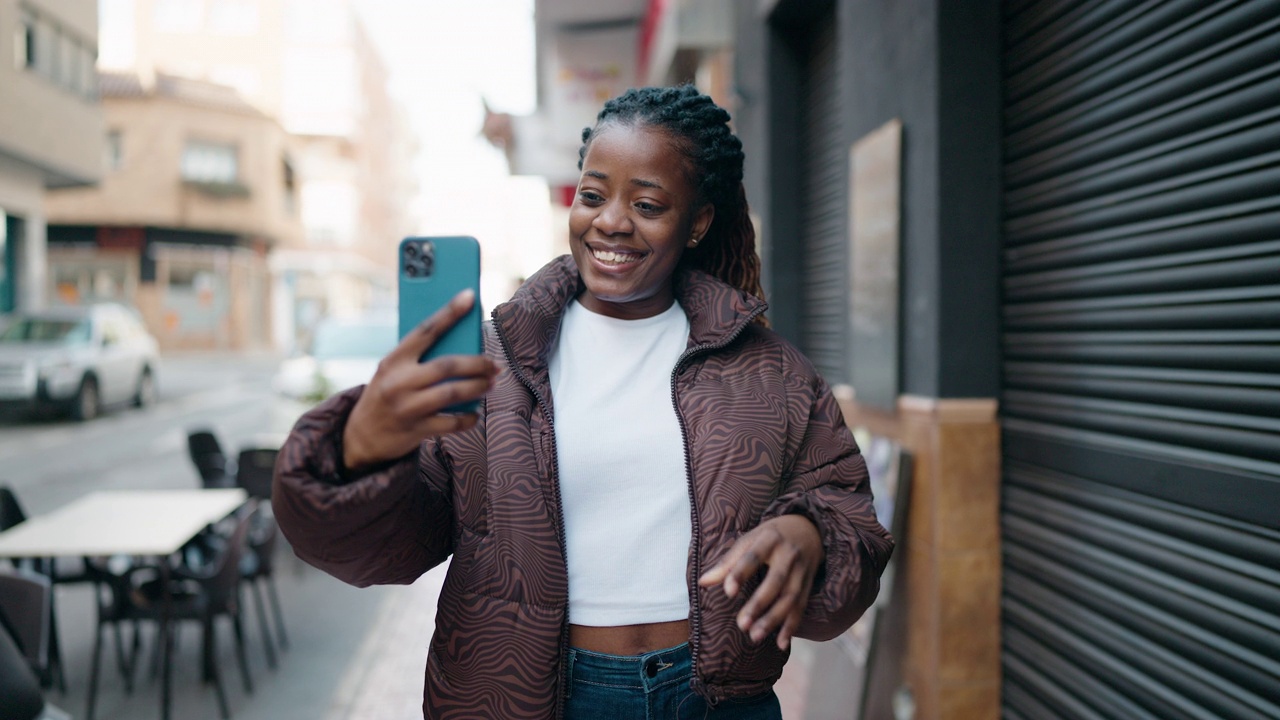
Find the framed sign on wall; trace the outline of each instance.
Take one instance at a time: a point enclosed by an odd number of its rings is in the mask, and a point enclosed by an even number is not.
[[[902,123],[896,118],[853,143],[850,155],[850,285],[848,374],[860,403],[893,410],[899,393],[900,244]]]

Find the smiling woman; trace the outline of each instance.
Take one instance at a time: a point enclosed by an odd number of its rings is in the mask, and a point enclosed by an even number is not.
[[[427,658],[425,716],[582,719],[608,717],[780,718],[774,690],[794,636],[826,640],[846,630],[874,600],[893,542],[876,519],[864,461],[826,383],[798,350],[768,329],[742,177],[743,152],[724,111],[692,87],[635,89],[609,102],[583,136],[579,182],[569,221],[571,254],[547,265],[493,312],[483,355],[418,359],[476,300],[462,294],[384,357],[368,386],[339,394],[303,417],[280,453],[273,501],[281,525],[299,556],[352,584],[408,583],[452,555]],[[483,396],[476,414],[451,415],[444,408]]]
[[[686,160],[672,150],[676,140],[663,129],[615,124],[601,129],[584,155],[582,177],[570,216],[571,249],[587,289],[579,301],[592,312],[622,319],[637,319],[664,312],[673,303],[672,278],[686,248],[695,247],[714,219],[715,207],[701,200],[688,179],[691,173]]]

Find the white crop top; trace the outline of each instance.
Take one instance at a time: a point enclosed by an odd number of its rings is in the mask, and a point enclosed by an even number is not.
[[[658,316],[637,320],[622,320],[593,313],[574,300],[565,311],[557,344],[549,363],[561,502],[563,509],[569,584],[569,622],[589,626],[614,626],[688,619],[689,603],[686,575],[692,524],[683,439],[673,404],[670,374],[688,342],[689,322],[678,302]]]

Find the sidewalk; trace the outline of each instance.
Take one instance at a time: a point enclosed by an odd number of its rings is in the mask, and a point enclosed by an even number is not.
[[[429,572],[412,585],[399,588],[386,599],[359,650],[352,658],[347,672],[336,688],[326,720],[409,720],[422,718],[423,688],[427,649],[434,627],[437,600],[448,567],[447,562]]]

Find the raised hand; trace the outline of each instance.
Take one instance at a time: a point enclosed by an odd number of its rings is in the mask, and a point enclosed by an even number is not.
[[[478,399],[491,388],[498,371],[493,361],[486,356],[451,355],[420,363],[419,359],[451,327],[470,310],[475,300],[474,292],[466,289],[408,334],[380,363],[376,372],[352,410],[343,433],[343,463],[352,469],[402,457],[415,449],[424,438],[466,430],[477,423],[476,413],[446,414],[441,410],[458,403]]]
[[[799,515],[784,515],[766,521],[739,538],[717,565],[703,574],[699,581],[700,586],[707,587],[722,583],[727,597],[735,597],[747,580],[755,575],[762,566],[768,566],[765,578],[740,611],[737,620],[738,626],[751,637],[752,642],[758,643],[776,630],[778,648],[786,650],[802,619],[817,572],[825,556],[821,537],[815,525],[806,517]]]

